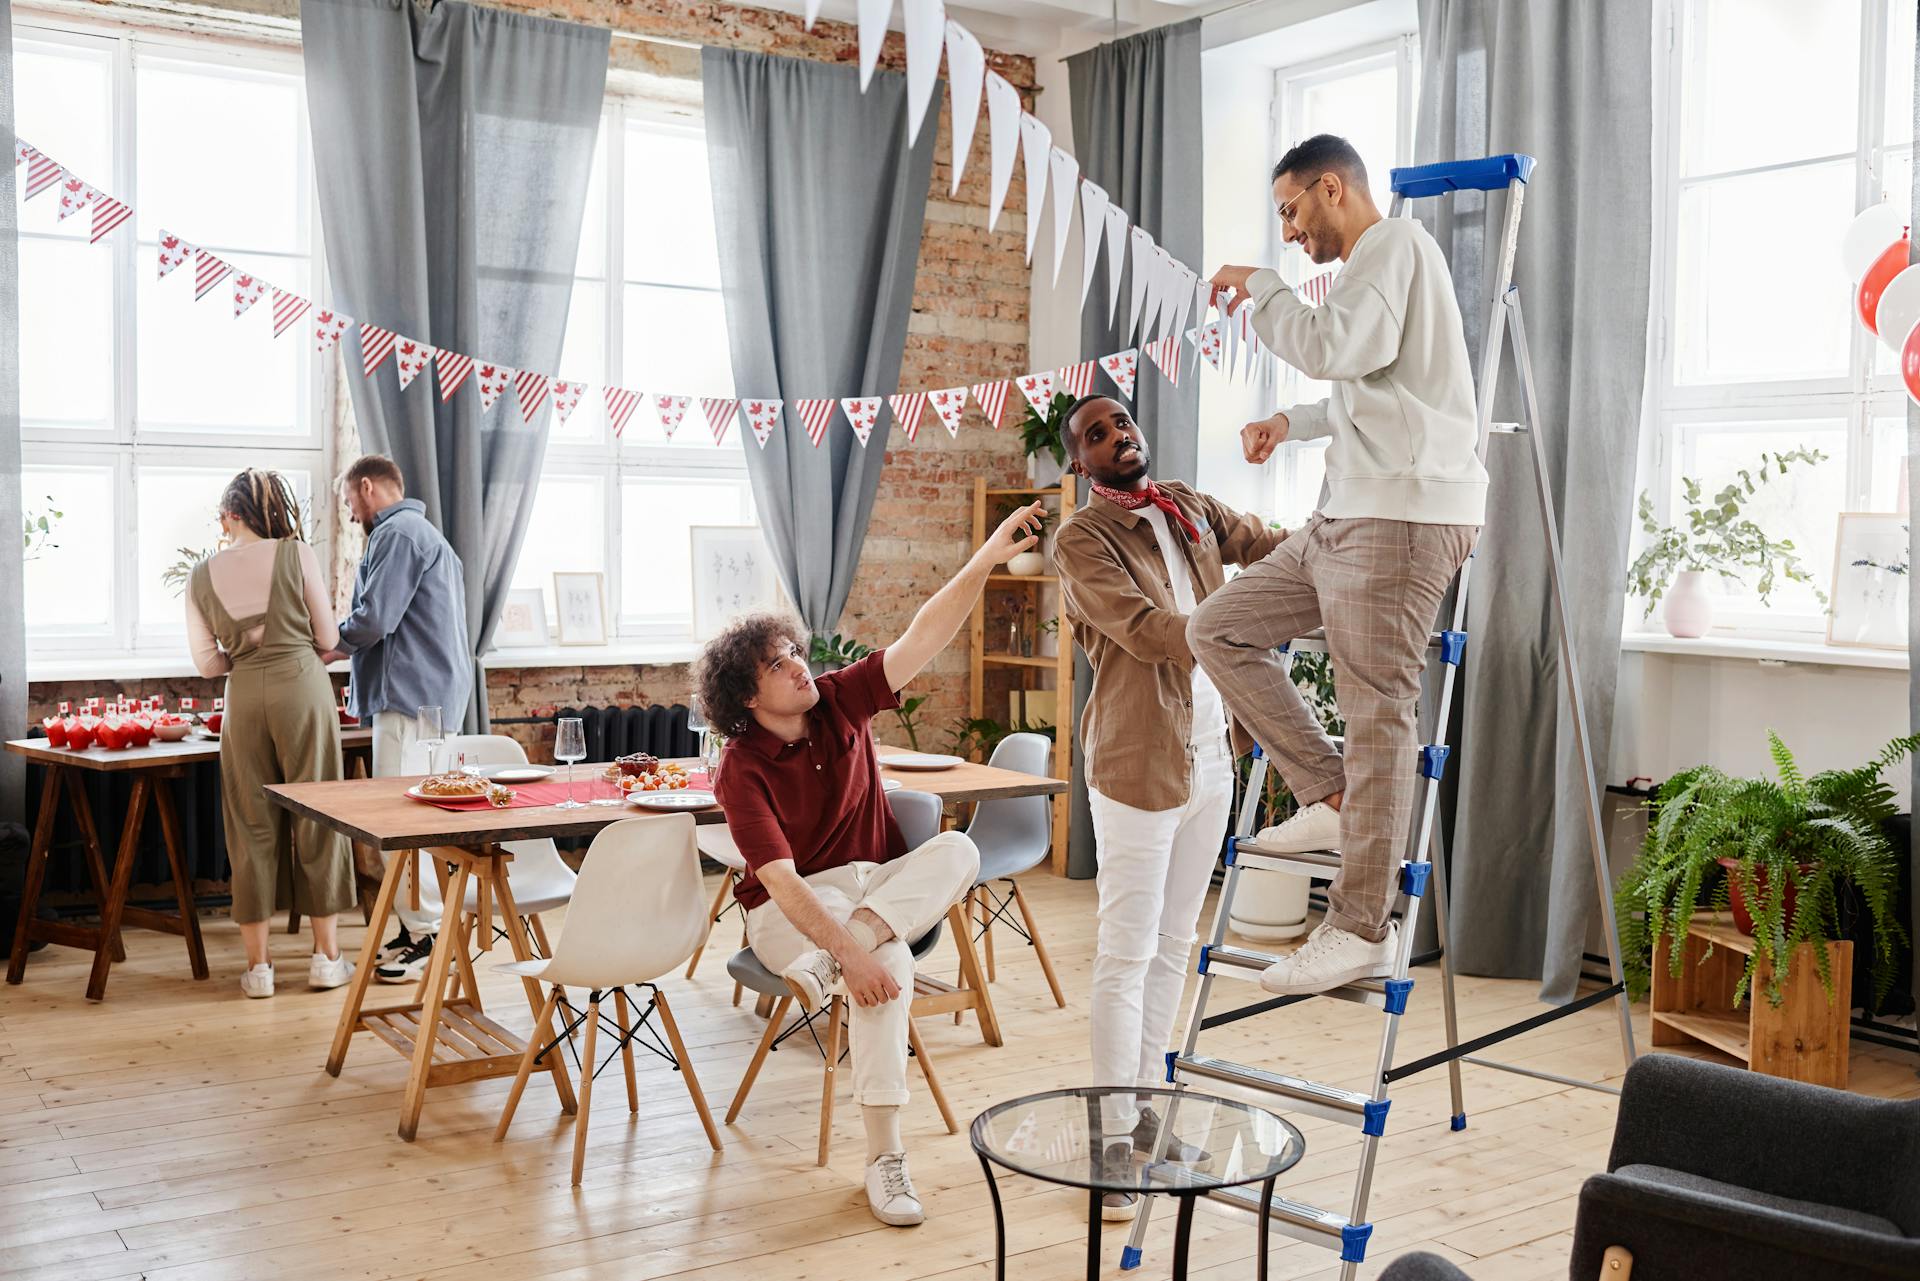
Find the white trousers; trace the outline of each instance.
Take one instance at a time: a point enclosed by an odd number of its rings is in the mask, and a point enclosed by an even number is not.
[[[1195,940],[1195,929],[1217,857],[1222,849],[1233,792],[1233,762],[1223,742],[1213,749],[1196,748],[1191,764],[1190,797],[1184,806],[1162,811],[1139,810],[1089,788],[1091,815],[1097,839],[1098,929],[1090,997],[1093,1084],[1102,1086],[1165,1085],[1165,1062]]]
[[[883,864],[855,862],[804,878],[827,913],[843,924],[862,906],[885,922],[894,935],[872,953],[901,988],[898,998],[873,1007],[863,1007],[849,1000],[849,1026],[855,1101],[864,1106],[903,1106],[907,1101],[908,1022],[914,992],[913,961],[908,945],[931,929],[975,884],[979,868],[979,850],[963,832],[943,832],[902,858]],[[747,916],[748,943],[761,963],[776,974],[817,945],[794,926],[771,900],[752,909]]]
[[[407,759],[411,753],[417,755],[418,723],[417,717],[394,711],[383,711],[375,714],[373,721],[372,768],[374,777],[394,777],[413,772],[423,772],[423,767]],[[412,893],[404,883],[394,901],[393,910],[404,927],[415,937],[437,933],[441,926],[443,904],[436,875],[424,856],[416,855],[414,873],[419,879],[421,908],[411,909]]]

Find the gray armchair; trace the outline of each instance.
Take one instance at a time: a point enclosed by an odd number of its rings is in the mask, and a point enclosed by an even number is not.
[[[1641,1057],[1626,1076],[1607,1173],[1589,1178],[1581,1190],[1569,1276],[1579,1281],[1602,1277],[1601,1258],[1608,1246],[1625,1246],[1639,1276],[1707,1281],[1858,1281],[1920,1278],[1920,1102],[1874,1099],[1669,1055]]]

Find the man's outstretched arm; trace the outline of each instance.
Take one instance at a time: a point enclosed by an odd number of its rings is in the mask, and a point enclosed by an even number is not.
[[[1043,505],[1035,501],[1010,515],[973,555],[959,573],[924,603],[905,632],[884,651],[884,671],[889,688],[898,691],[919,674],[932,659],[954,639],[960,625],[968,618],[991,570],[1036,545]]]

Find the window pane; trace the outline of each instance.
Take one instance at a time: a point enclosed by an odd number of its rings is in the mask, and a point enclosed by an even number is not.
[[[621,611],[623,619],[641,622],[665,622],[691,619],[691,549],[687,528],[692,525],[751,525],[757,522],[749,484],[744,480],[708,480],[675,477],[654,479],[632,479],[622,482]]]
[[[1908,430],[1905,415],[1876,416],[1872,421],[1870,492],[1868,510],[1882,512],[1910,510],[1908,474]]]
[[[1358,150],[1368,173],[1370,192],[1383,209],[1391,198],[1388,183],[1397,148],[1398,79],[1396,66],[1387,65],[1307,86],[1302,93],[1299,125],[1295,142],[1324,132],[1346,137]]]
[[[716,238],[704,136],[700,134],[635,124],[627,129],[624,194],[625,276],[630,281],[718,287],[719,280]]]
[[[549,440],[553,443],[590,443],[601,439],[605,423],[603,385],[607,377],[605,353],[606,327],[605,309],[606,285],[575,280],[572,292],[560,366],[562,378],[590,383],[589,389],[563,425],[555,415],[549,423]]]
[[[1885,47],[1887,59],[1886,83],[1887,89],[1884,122],[1884,142],[1911,142],[1914,138],[1914,51],[1918,0],[1890,0]]]
[[[183,632],[183,586],[164,584],[163,576],[175,563],[198,560],[218,548],[217,511],[220,497],[244,463],[237,461],[231,467],[141,467],[135,478],[139,543],[136,566],[140,632]],[[315,533],[315,514],[311,511],[312,475],[305,470],[282,471],[293,489],[310,536]]]
[[[23,235],[19,242],[20,362],[20,403],[23,422],[32,427],[66,426],[105,429],[110,425],[114,368],[112,338],[114,306],[111,253],[83,241],[53,240]]]
[[[1681,475],[1698,479],[1707,499],[1734,480],[1739,469],[1756,470],[1762,452],[1781,452],[1803,445],[1826,453],[1826,461],[1813,466],[1797,465],[1784,476],[1774,475],[1744,507],[1742,513],[1775,540],[1791,540],[1798,557],[1822,592],[1830,589],[1838,512],[1844,509],[1846,432],[1843,420],[1691,425],[1681,427]],[[1822,614],[1822,608],[1810,587],[1778,579],[1771,603],[1775,613]],[[1759,608],[1752,574],[1742,583],[1717,582],[1717,589],[1736,604]],[[1683,513],[1677,479],[1671,511]]]
[[[1693,0],[1688,20],[1683,167],[1687,174],[1711,173],[1853,151],[1857,144],[1860,52],[1860,0]]]
[[[25,619],[29,632],[54,629],[109,628],[113,602],[114,482],[112,467],[65,466],[45,467],[28,465],[22,469],[22,505],[29,518],[48,514],[52,528],[47,540],[24,566]]]
[[[233,315],[230,283],[224,281],[198,302],[194,300],[191,262],[159,281],[151,271],[138,272],[138,387],[137,426],[144,430],[182,430],[291,436],[306,431],[306,376],[312,361],[311,339],[297,326],[275,341],[272,335],[272,297],[270,292],[238,320]],[[266,267],[283,287],[308,295],[308,266],[304,259],[267,259]],[[143,242],[140,260],[150,263],[153,249]],[[349,338],[349,349],[357,360],[358,344]]]
[[[142,241],[153,239],[162,223],[206,246],[295,253],[304,251],[305,149],[300,116],[301,83],[295,76],[240,73],[209,64],[143,60],[135,80],[138,109],[138,220]]]
[[[734,394],[724,307],[719,292],[628,284],[624,288],[623,382],[626,387],[640,391],[728,398]],[[698,444],[692,437],[706,434],[697,401],[674,437],[675,443]]]
[[[17,135],[92,183],[126,199],[124,193],[113,191],[115,180],[111,147],[111,86],[109,54],[105,48],[34,42],[21,37],[16,26],[13,98]],[[55,192],[47,191],[34,200],[35,212],[23,219],[23,226],[51,230],[55,224]],[[89,218],[83,214],[68,218],[69,234],[80,235]],[[25,168],[19,170],[18,189],[24,191]]]
[[[1833,250],[1855,213],[1853,165],[1846,163],[1793,169],[1695,185],[1682,192],[1676,258],[1675,310],[1676,378],[1682,384],[1837,376],[1847,373],[1852,312],[1852,285]],[[1790,229],[1780,211],[1794,209]]]
[[[1275,517],[1287,528],[1295,528],[1304,523],[1317,508],[1325,479],[1326,442],[1313,442],[1284,447],[1278,477],[1278,492],[1276,496]]]
[[[542,474],[529,524],[515,568],[512,587],[541,589],[551,618],[555,600],[552,574],[556,572],[588,572],[605,570],[606,529],[605,486],[597,476]]]

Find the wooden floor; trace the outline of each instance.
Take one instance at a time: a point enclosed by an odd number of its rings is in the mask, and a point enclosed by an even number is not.
[[[570,1135],[549,1088],[531,1086],[505,1145],[490,1142],[508,1080],[433,1090],[415,1144],[394,1134],[405,1063],[363,1034],[338,1080],[321,1070],[341,996],[305,989],[306,940],[274,935],[282,993],[268,1002],[241,998],[239,934],[225,918],[206,922],[212,981],[190,981],[180,940],[130,929],[104,1005],[83,1001],[87,957],[58,947],[34,954],[25,985],[0,991],[0,1278],[315,1279],[431,1276],[810,1279],[991,1277],[993,1241],[988,1193],[965,1136],[947,1136],[920,1084],[905,1116],[914,1176],[931,1217],[917,1230],[885,1229],[865,1211],[858,1111],[841,1099],[831,1166],[813,1165],[820,1070],[798,1042],[772,1056],[722,1156],[708,1150],[679,1082],[660,1060],[641,1056],[641,1114],[630,1116],[617,1069],[599,1081],[584,1187],[569,1187]],[[1614,1117],[1611,1097],[1468,1066],[1468,1130],[1450,1132],[1444,1071],[1399,1088],[1375,1181],[1372,1277],[1396,1252],[1428,1248],[1460,1263],[1478,1280],[1563,1277],[1579,1185],[1604,1164]],[[1030,951],[1001,936],[995,994],[1009,1043],[996,1050],[944,1017],[920,1023],[961,1122],[997,1099],[1085,1080],[1093,886],[1038,874],[1024,882],[1051,940],[1070,1008],[1054,1008]],[[1379,1015],[1329,1001],[1224,1028],[1216,1052],[1319,1079],[1360,1083],[1372,1063]],[[723,1112],[760,1030],[750,1008],[732,1008],[723,966],[733,935],[721,934],[694,981],[668,986],[715,1113]],[[1084,1203],[1080,1194],[1012,1177],[1004,1182],[1014,1278],[1084,1276]],[[1617,1046],[1604,1007],[1503,1046],[1501,1058],[1562,1074],[1618,1078]],[[1281,1190],[1298,1199],[1343,1209],[1358,1148],[1354,1130],[1297,1117],[1310,1148]],[[1221,1281],[1251,1277],[1252,1218],[1203,1204],[1195,1227],[1194,1274]],[[1470,979],[1461,986],[1467,1034],[1535,1012],[1532,983]],[[1852,1063],[1855,1088],[1882,1095],[1920,1095],[1912,1056],[1858,1046]],[[1439,1045],[1437,972],[1422,970],[1400,1041],[1403,1062]],[[1275,1277],[1335,1276],[1330,1253],[1276,1236]],[[489,1011],[523,1029],[529,1021],[518,983],[489,981]],[[1172,1214],[1157,1216],[1141,1276],[1166,1275]],[[1105,1236],[1113,1276],[1124,1233]],[[944,941],[933,968],[952,966]]]

